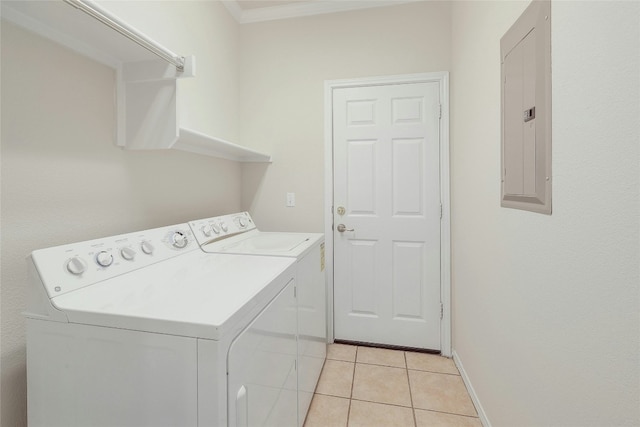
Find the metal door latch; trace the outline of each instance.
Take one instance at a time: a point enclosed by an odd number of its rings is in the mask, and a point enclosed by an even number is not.
[[[532,120],[535,119],[535,106],[531,108],[530,109],[524,110],[523,117],[524,122],[527,122]]]

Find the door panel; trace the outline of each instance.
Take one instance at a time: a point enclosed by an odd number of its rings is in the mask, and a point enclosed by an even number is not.
[[[257,426],[297,426],[297,372],[296,368],[297,348],[297,325],[295,284],[292,279],[257,317],[235,338],[230,347],[227,358],[228,416],[228,425],[236,427]]]
[[[376,175],[376,145],[377,141],[373,140],[365,141],[359,141],[347,141],[348,147],[348,155],[347,197],[350,209],[352,214],[363,215],[375,215]]]
[[[395,139],[392,141],[393,147],[393,216],[408,215],[423,215],[424,213],[422,208],[424,204],[423,172],[422,151],[424,139],[420,138],[414,139]]]
[[[334,324],[336,339],[425,348],[440,350],[440,249],[439,82],[432,82],[334,89],[333,94],[334,209]],[[341,232],[336,227],[343,223],[346,230]],[[344,215],[339,213],[339,207],[344,207]]]
[[[351,262],[349,270],[352,276],[350,277],[351,289],[351,304],[350,311],[353,316],[361,315],[372,316],[377,316],[378,312],[377,301],[374,294],[370,290],[375,286],[377,241],[366,241],[352,240],[349,242],[350,248],[349,258]]]
[[[423,319],[424,315],[421,302],[423,299],[423,273],[424,243],[418,242],[393,242],[393,312],[392,314],[394,318]]]

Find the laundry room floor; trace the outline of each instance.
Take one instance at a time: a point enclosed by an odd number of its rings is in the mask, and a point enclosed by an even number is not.
[[[328,350],[327,358],[312,401],[304,426],[309,427],[357,426],[404,427],[440,426],[471,427],[481,427],[477,413],[456,367],[452,360],[437,355],[339,344],[330,344]]]

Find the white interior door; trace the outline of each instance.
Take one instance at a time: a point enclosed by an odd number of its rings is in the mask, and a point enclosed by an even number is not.
[[[427,82],[343,88],[333,90],[334,274],[334,329],[335,339],[440,350],[441,312],[440,283],[440,224],[441,216],[439,154],[440,82]]]

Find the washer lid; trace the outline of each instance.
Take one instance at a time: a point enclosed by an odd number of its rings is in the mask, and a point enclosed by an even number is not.
[[[246,233],[242,235],[205,245],[202,249],[208,252],[213,252],[243,254],[271,255],[295,257],[299,257],[315,244],[320,241],[324,240],[323,234],[317,233],[295,233],[273,232],[262,232],[257,231]]]
[[[257,313],[264,304],[272,299],[293,277],[293,259],[270,257],[248,257],[240,255],[209,254],[197,251],[190,253],[53,298],[51,302],[68,316],[69,322],[211,339],[219,339],[243,318],[253,311]]]

